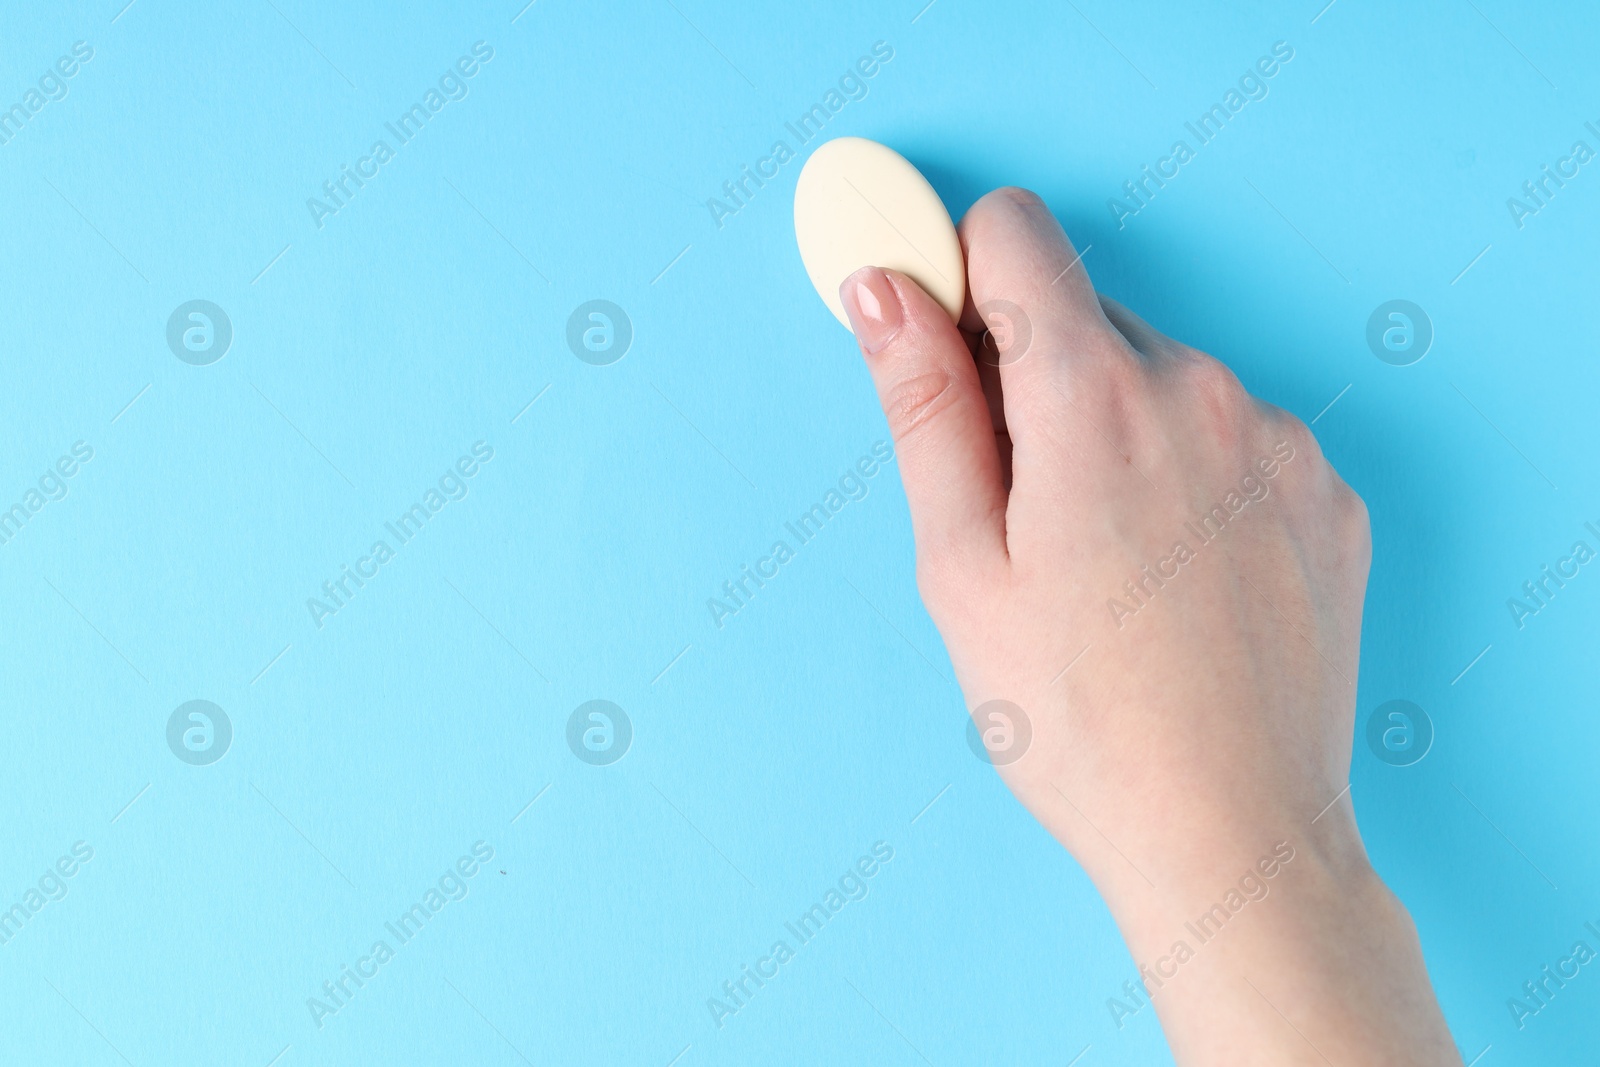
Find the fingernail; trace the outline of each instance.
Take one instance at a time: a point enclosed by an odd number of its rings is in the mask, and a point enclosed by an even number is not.
[[[885,273],[877,267],[864,267],[848,277],[840,286],[840,296],[859,344],[866,354],[875,354],[888,344],[902,324],[903,315],[899,297]]]

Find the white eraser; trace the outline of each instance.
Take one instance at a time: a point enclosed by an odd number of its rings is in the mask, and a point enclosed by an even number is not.
[[[920,172],[902,156],[880,143],[857,137],[842,137],[823,144],[808,159],[798,179],[795,195],[794,218],[797,245],[812,284],[837,319],[849,329],[849,322],[837,290],[846,277],[865,266],[893,269],[912,278],[958,321],[965,296],[964,261],[957,232],[940,198]]]

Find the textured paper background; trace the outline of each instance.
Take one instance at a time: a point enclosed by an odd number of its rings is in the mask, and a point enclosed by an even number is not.
[[[1372,507],[1374,538],[1352,791],[1373,859],[1412,908],[1457,1042],[1484,1065],[1575,1063],[1594,1049],[1600,978],[1589,965],[1519,1031],[1506,1002],[1600,925],[1595,768],[1600,564],[1590,564],[1519,630],[1506,603],[1600,524],[1594,364],[1600,162],[1588,163],[1519,227],[1506,202],[1600,127],[1595,14],[1583,5],[1454,0],[1416,4],[894,3],[356,4],[113,2],[11,6],[0,42],[0,107],[22,102],[81,40],[94,54],[0,146],[3,243],[0,507],[20,502],[79,440],[94,453],[0,548],[4,730],[0,907],[20,901],[77,841],[94,853],[0,948],[0,1020],[8,1059],[81,1064],[588,1063],[1168,1063],[1153,1012],[1115,1026],[1105,1004],[1135,970],[1092,886],[965,746],[962,698],[916,592],[899,468],[890,463],[739,613],[716,628],[705,604],[888,434],[853,344],[812,293],[793,246],[789,201],[805,148],[786,129],[879,42],[894,52],[825,128],[886,141],[923,169],[955,214],[1001,183],[1036,188],[1065,223],[1098,287],[1233,367],[1253,391],[1311,421],[1331,460]],[[719,1030],[705,1006],[879,840],[895,850],[867,887]],[[1108,203],[1278,43],[1294,55],[1165,188],[1121,225]],[[319,629],[307,606],[478,443],[494,456]],[[1364,740],[1368,715],[1395,698],[1424,708],[1436,737],[1420,763],[1387,766]],[[1391,298],[1419,304],[1435,334],[1421,362],[1393,367],[1367,348],[1368,315]],[[624,708],[633,734],[624,759],[596,767],[568,748],[568,716],[594,698]],[[591,299],[623,308],[633,335],[623,359],[598,367],[568,349],[568,316]],[[168,717],[196,698],[223,708],[233,732],[222,760],[195,767],[168,748]],[[209,366],[181,361],[167,343],[168,316],[191,299],[223,308],[233,340]],[[481,840],[494,855],[403,947],[385,930]],[[494,52],[407,144],[385,130],[480,41]],[[383,938],[395,952],[319,1029],[306,1003]],[[707,205],[782,139],[797,153],[734,214]],[[320,228],[306,204],[347,165],[378,169]],[[394,158],[362,165],[380,138]]]

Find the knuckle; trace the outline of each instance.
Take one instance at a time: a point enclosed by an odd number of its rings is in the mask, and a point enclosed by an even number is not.
[[[886,418],[892,435],[897,443],[903,443],[952,406],[958,396],[951,373],[941,369],[927,371],[895,382],[886,390],[883,399]]]
[[[1183,363],[1181,373],[1185,386],[1192,397],[1215,415],[1235,416],[1242,407],[1247,394],[1237,376],[1224,364],[1209,356],[1200,355]]]
[[[1096,412],[1096,422],[1106,427],[1131,427],[1140,423],[1139,413],[1148,410],[1147,394],[1148,388],[1147,376],[1137,359],[1119,350],[1115,344],[1088,346],[1079,355],[1073,366],[1070,381],[1062,383],[1069,397],[1074,394],[1087,401],[1086,411]]]
[[[1213,439],[1227,447],[1237,447],[1247,444],[1256,437],[1262,418],[1261,413],[1237,377],[1228,367],[1212,357],[1197,354],[1197,358],[1185,359],[1178,364],[1177,374],[1187,402],[1197,414],[1197,418]]]
[[[1138,451],[1138,444],[1159,426],[1159,411],[1151,373],[1123,341],[1090,342],[1079,348],[1065,372],[1051,376],[1048,388],[1036,390],[1032,395],[1013,390],[1004,396],[1008,422],[1014,409],[1020,421],[1063,447],[1068,447],[1059,432],[1069,425],[1103,438],[1121,453]]]
[[[1296,454],[1303,454],[1314,463],[1324,463],[1321,448],[1314,434],[1302,420],[1292,415],[1286,414],[1275,422],[1272,431],[1278,441],[1286,441],[1294,450]]]
[[[1340,499],[1347,535],[1354,544],[1369,553],[1372,544],[1369,508],[1361,496],[1341,480],[1340,485]]]
[[[1099,377],[1104,388],[1113,397],[1130,399],[1147,392],[1150,377],[1137,352],[1125,338],[1114,332],[1096,336],[1094,343],[1085,346],[1083,363],[1086,368]]]

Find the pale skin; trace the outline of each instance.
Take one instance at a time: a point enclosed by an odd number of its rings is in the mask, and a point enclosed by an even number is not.
[[[1018,799],[1083,866],[1108,903],[1146,980],[1114,993],[1124,1005],[1153,1004],[1177,1062],[1185,1067],[1260,1065],[1460,1065],[1408,913],[1370,866],[1356,823],[1348,787],[1361,617],[1371,551],[1367,511],[1300,420],[1251,396],[1221,362],[1170,339],[1095,290],[1059,224],[1034,194],[1003,188],[975,203],[960,225],[969,289],[960,327],[907,276],[869,266],[848,278],[840,291],[895,439],[916,542],[918,588],[945,641],[969,710],[1000,699],[1022,708],[1033,734],[1024,756],[997,769]],[[1022,309],[1032,336],[1002,320],[1000,300]],[[1187,927],[1219,903],[1227,916],[1197,933]],[[984,308],[996,343],[983,356]]]

